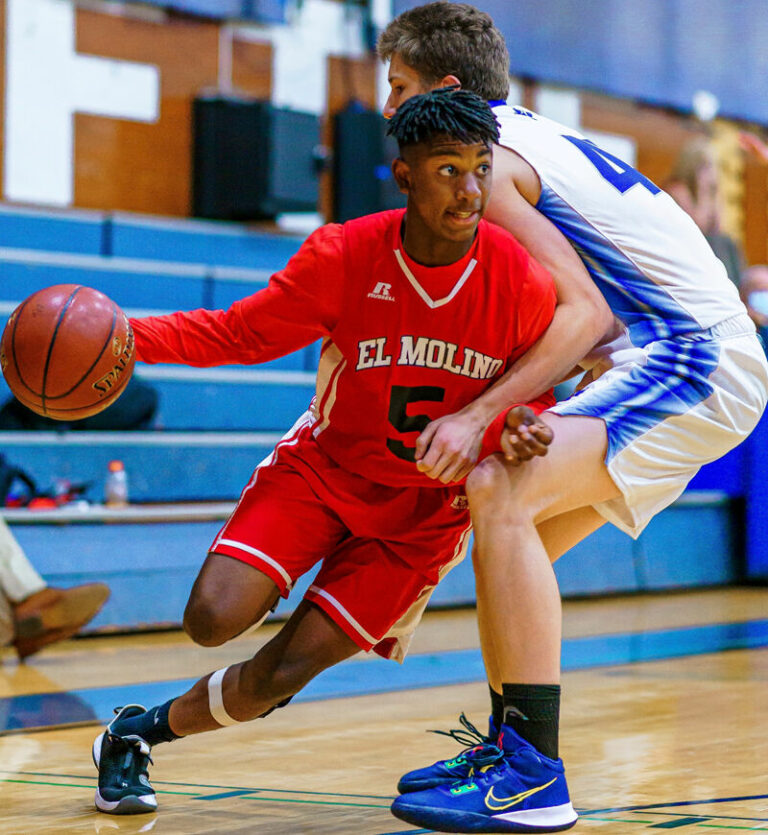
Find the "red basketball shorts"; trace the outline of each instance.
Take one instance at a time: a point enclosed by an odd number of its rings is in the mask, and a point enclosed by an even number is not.
[[[322,565],[306,596],[340,626],[365,651],[373,649],[385,657],[401,660],[434,586],[445,573],[465,556],[469,538],[470,519],[463,487],[394,487],[378,484],[339,467],[320,448],[312,434],[312,419],[306,414],[278,444],[272,454],[257,467],[232,514],[209,550],[242,560],[268,575],[286,598],[297,579],[322,560]]]

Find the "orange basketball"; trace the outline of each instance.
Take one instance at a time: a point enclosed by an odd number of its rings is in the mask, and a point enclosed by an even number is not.
[[[115,401],[130,379],[135,361],[133,332],[126,316],[114,302],[99,291],[81,285],[63,284],[43,289],[31,295],[13,312],[4,330],[0,344],[0,367],[13,394],[27,407],[42,416],[64,421],[81,419],[98,413]]]

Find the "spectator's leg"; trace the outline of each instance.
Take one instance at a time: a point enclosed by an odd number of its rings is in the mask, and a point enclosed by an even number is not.
[[[3,519],[0,519],[0,590],[13,603],[19,603],[34,594],[46,588],[46,583],[30,562]]]
[[[21,660],[37,652],[45,646],[73,635],[89,622],[99,611],[109,596],[109,589],[104,583],[91,583],[63,589],[49,587],[32,565],[5,522],[0,518],[0,607],[7,603],[11,612],[11,638],[5,639],[5,613],[0,611],[0,642],[13,643]]]
[[[13,611],[13,607],[5,594],[0,591],[0,647],[4,647],[10,645],[13,641],[15,634]]]

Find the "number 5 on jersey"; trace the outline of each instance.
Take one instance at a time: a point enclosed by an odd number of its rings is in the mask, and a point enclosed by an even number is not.
[[[422,432],[431,421],[430,417],[424,414],[408,415],[407,410],[408,404],[421,401],[443,402],[445,394],[445,388],[430,386],[423,386],[409,387],[393,385],[391,390],[388,417],[390,423],[399,433]],[[393,454],[406,461],[415,462],[415,447],[406,446],[402,441],[387,437],[386,445]]]

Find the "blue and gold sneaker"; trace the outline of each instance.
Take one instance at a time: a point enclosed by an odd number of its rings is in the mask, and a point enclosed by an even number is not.
[[[464,781],[399,796],[390,807],[396,817],[416,826],[443,832],[482,833],[545,833],[566,830],[576,824],[577,816],[570,801],[562,761],[547,758],[519,736],[510,727],[503,725],[499,740],[505,755],[494,764],[483,767]]]
[[[429,766],[409,772],[401,777],[397,787],[399,793],[404,794],[423,790],[466,779],[472,771],[494,763],[502,757],[502,750],[496,746],[498,731],[492,717],[489,718],[489,733],[486,737],[467,718],[463,712],[458,719],[464,728],[447,731],[436,730],[431,732],[450,736],[464,746],[469,746],[455,758],[438,761]]]
[[[92,752],[93,760],[99,772],[98,785],[95,796],[95,805],[100,811],[111,814],[137,814],[157,811],[156,795],[148,779],[148,765],[152,762],[148,743],[136,734],[121,736],[117,731],[116,725],[121,718],[138,715],[145,712],[145,708],[138,705],[129,705],[115,710],[117,715],[102,733],[94,741]]]

